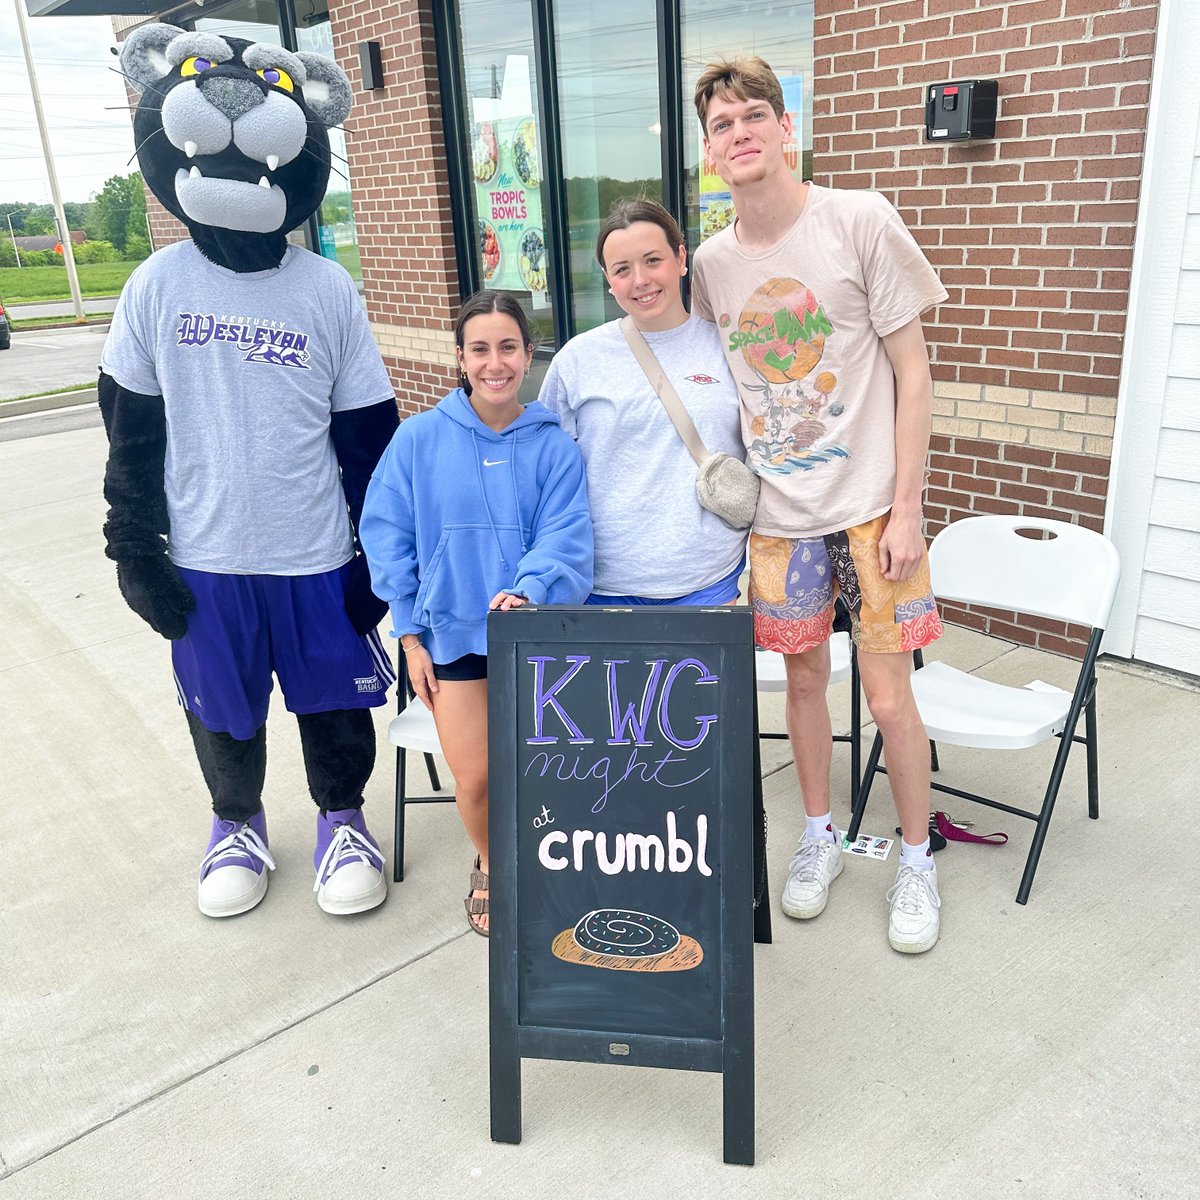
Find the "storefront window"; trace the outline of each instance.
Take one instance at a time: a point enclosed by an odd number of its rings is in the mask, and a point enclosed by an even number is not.
[[[693,87],[707,61],[749,53],[764,57],[780,77],[797,136],[789,155],[796,178],[811,178],[813,0],[738,7],[725,0],[608,0],[600,7],[567,0],[441,0],[433,6],[446,59],[441,63],[445,110],[454,114],[452,183],[464,291],[477,286],[513,291],[526,307],[540,347],[552,351],[563,339],[621,315],[593,258],[598,226],[618,197],[644,195],[682,206],[688,248],[728,224],[734,215],[728,189],[711,168],[704,171],[702,137],[692,103]],[[664,47],[681,46],[682,63],[659,61]],[[538,66],[544,62],[554,78],[538,79]],[[665,132],[660,126],[666,113],[674,122]],[[659,29],[659,13],[672,24]],[[536,360],[543,370],[547,353]]]
[[[279,14],[276,0],[234,0],[233,3],[218,6],[197,17],[193,23],[195,30],[282,45],[283,39],[279,24]]]
[[[525,308],[537,343],[554,345],[549,259],[543,215],[542,131],[536,79],[532,17],[528,4],[497,4],[492,0],[463,0],[459,8],[467,145],[470,158],[472,215],[480,285],[513,293]]]
[[[785,104],[792,115],[797,141],[789,156],[796,179],[812,178],[812,68],[813,0],[748,7],[732,7],[717,0],[681,0],[684,68],[683,88],[686,231],[688,243],[692,248],[731,222],[734,214],[728,188],[705,161],[702,132],[696,117],[693,102],[694,86],[708,61],[754,53],[768,62],[783,85]]]
[[[617,198],[643,195],[662,200],[661,134],[655,0],[613,0],[601,7],[577,4],[576,0],[557,0],[554,8],[560,131],[563,153],[565,196],[569,231],[571,291],[575,330],[583,331],[622,314],[608,290],[593,254],[599,225]]]
[[[362,291],[362,275],[349,177],[345,134],[339,127],[328,131],[331,153],[331,170],[325,196],[316,216],[319,245],[315,248],[324,256],[340,262],[354,278],[358,288]],[[298,50],[334,58],[332,34],[327,11],[310,1],[297,16],[296,36]]]

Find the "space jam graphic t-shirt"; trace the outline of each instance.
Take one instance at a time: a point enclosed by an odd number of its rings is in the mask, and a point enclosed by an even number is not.
[[[879,193],[829,189],[810,184],[802,214],[779,242],[765,250],[751,253],[740,245],[731,225],[700,246],[694,257],[693,311],[717,324],[726,358],[738,384],[747,463],[763,480],[754,532],[787,538],[816,537],[868,521],[891,508],[895,489],[895,379],[882,340],[948,295],[894,208]]]
[[[176,565],[216,573],[309,575],[335,569],[352,556],[352,534],[330,431],[330,412],[367,406],[392,398],[394,393],[351,277],[338,264],[291,246],[278,268],[241,275],[210,263],[189,240],[159,250],[133,273],[121,294],[101,360],[102,369],[127,390],[164,397],[167,425],[165,484],[170,522],[169,553]]]

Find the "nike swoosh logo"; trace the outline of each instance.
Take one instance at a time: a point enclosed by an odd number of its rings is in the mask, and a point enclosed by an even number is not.
[[[482,464],[486,467],[505,464],[508,460],[504,460],[490,461],[485,457]]]

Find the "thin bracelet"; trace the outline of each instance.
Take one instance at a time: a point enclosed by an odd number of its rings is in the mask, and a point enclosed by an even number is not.
[[[422,643],[419,639],[415,644],[406,647],[401,642],[401,648],[406,654],[422,647]]]

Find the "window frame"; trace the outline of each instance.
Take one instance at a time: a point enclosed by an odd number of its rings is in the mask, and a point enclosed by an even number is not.
[[[533,30],[533,51],[544,168],[542,186],[543,226],[553,268],[550,278],[555,345],[535,347],[535,358],[546,361],[576,333],[570,273],[561,266],[569,261],[569,233],[563,165],[554,21],[554,0],[520,0],[530,6]],[[433,0],[433,19],[448,170],[452,221],[461,300],[480,288],[480,268],[474,245],[472,194],[468,168],[466,104],[457,0]],[[680,0],[655,0],[659,64],[659,111],[664,205],[683,224],[684,194],[682,84],[682,36]]]

